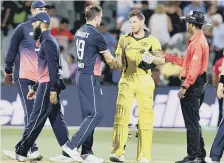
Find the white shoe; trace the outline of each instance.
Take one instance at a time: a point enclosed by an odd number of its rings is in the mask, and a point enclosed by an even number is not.
[[[120,156],[119,156],[116,154],[110,154],[110,161],[115,162],[124,162],[125,160],[124,155]]]
[[[147,158],[143,158],[139,161],[137,162],[142,163],[149,163],[149,160],[145,159]]]
[[[205,158],[205,162],[209,163],[213,163],[213,162],[209,156],[206,156]]]
[[[104,159],[99,158],[91,154],[87,154],[89,155],[84,155],[83,158],[84,161],[81,163],[104,163]]]
[[[54,157],[50,157],[49,160],[53,162],[57,162],[70,163],[74,162],[74,160],[72,158],[64,156],[65,155],[60,154],[60,155]]]
[[[28,159],[31,161],[40,161],[44,158],[43,157],[40,153],[39,151],[36,151],[32,153],[28,153]]]
[[[70,149],[66,144],[62,146],[62,150],[70,156],[74,161],[78,162],[82,162],[84,160],[82,158],[78,152],[77,148],[72,149],[74,150]]]
[[[7,157],[13,160],[17,160],[21,162],[25,162],[26,161],[26,157],[16,154],[15,151],[11,151],[3,150],[3,154]]]

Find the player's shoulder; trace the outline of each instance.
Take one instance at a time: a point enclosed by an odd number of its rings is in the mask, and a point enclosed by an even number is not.
[[[147,40],[150,42],[157,42],[155,43],[159,42],[159,39],[154,36],[150,35],[147,37]]]

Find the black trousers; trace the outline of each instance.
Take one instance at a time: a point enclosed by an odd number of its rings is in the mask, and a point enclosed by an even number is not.
[[[206,154],[206,152],[204,146],[204,142],[201,131],[201,127],[199,123],[200,118],[199,114],[199,110],[204,99],[204,94],[206,86],[206,74],[203,75],[198,77],[195,83],[188,88],[184,98],[180,100],[182,112],[185,123],[185,124],[187,131],[187,154],[193,158],[205,158]]]
[[[218,98],[219,108],[219,114],[217,126],[218,128],[223,117],[223,98],[219,99]]]

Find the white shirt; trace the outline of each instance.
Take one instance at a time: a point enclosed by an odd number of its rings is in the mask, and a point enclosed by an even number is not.
[[[222,50],[220,49],[224,49],[224,24],[220,24],[218,27],[214,27],[213,30],[213,44],[212,42],[213,46],[214,46],[219,49]]]

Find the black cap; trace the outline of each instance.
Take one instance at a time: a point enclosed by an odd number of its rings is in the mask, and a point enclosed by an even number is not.
[[[41,1],[34,1],[31,6],[31,8],[43,8],[44,7],[48,9],[51,8],[50,5],[45,4],[45,2],[40,0]]]
[[[190,12],[189,15],[182,17],[180,17],[181,19],[186,21],[192,24],[199,24],[204,25],[202,24],[211,25],[206,22],[208,21],[205,21],[205,17],[203,13],[198,11],[192,11],[194,12]]]
[[[45,12],[40,12],[42,13],[39,13],[32,17],[31,21],[33,22],[38,21],[40,21],[44,23],[50,24],[50,18],[49,14]]]

